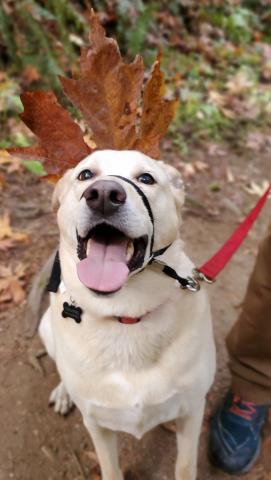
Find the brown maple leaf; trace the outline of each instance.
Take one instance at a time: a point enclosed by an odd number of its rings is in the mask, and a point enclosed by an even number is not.
[[[163,98],[164,90],[164,76],[160,69],[160,59],[157,59],[153,66],[152,72],[151,76],[146,85],[143,94],[143,110],[140,125],[140,136],[133,147],[154,158],[160,158],[160,149],[159,147],[161,139],[164,136],[175,113],[178,102],[178,100],[167,100]]]
[[[137,105],[142,86],[144,71],[142,58],[137,56],[132,64],[127,65],[123,62],[117,42],[113,39],[105,36],[105,32],[99,21],[98,16],[92,11],[90,16],[91,32],[90,37],[91,47],[82,49],[81,60],[81,76],[77,79],[61,78],[62,85],[66,94],[72,102],[83,114],[93,133],[94,140],[100,149],[129,149],[134,146],[136,139],[136,123]]]
[[[62,174],[65,170],[76,165],[81,160],[89,154],[91,150],[89,146],[84,142],[83,133],[80,128],[73,120],[70,115],[58,102],[56,97],[53,92],[48,92],[37,91],[33,92],[26,92],[20,96],[24,107],[24,112],[20,115],[23,121],[38,138],[40,144],[29,147],[21,147],[9,149],[9,153],[17,153],[26,157],[41,159],[46,170],[51,173],[58,173]]]
[[[65,93],[76,107],[81,111],[85,120],[92,132],[95,145],[99,149],[139,150],[155,158],[159,158],[159,144],[167,129],[175,111],[176,101],[168,101],[163,98],[164,90],[164,79],[160,67],[159,58],[154,64],[150,78],[145,87],[143,94],[143,112],[140,121],[137,116],[138,108],[140,103],[144,72],[142,57],[137,56],[133,62],[129,64],[124,63],[117,43],[114,39],[106,37],[105,32],[99,21],[98,15],[92,10],[90,16],[91,33],[90,38],[91,45],[82,49],[79,77],[70,79],[61,77],[61,82]],[[52,92],[27,92],[21,96],[24,108],[21,118],[38,138],[39,143],[31,147],[9,149],[10,152],[41,160],[51,179],[54,174],[57,178],[67,169],[73,167],[93,150],[84,140],[84,135],[78,124],[74,122],[67,111],[60,105]]]

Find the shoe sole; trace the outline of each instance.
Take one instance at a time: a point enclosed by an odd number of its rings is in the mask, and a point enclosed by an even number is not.
[[[262,442],[260,438],[257,449],[254,455],[250,461],[239,473],[241,474],[245,474],[249,472],[257,460],[260,454]]]
[[[221,466],[217,465],[215,460],[212,457],[212,455],[209,455],[209,457],[211,464],[219,470],[223,471],[225,473],[232,475],[244,475],[249,472],[257,460],[259,456],[261,449],[262,440],[260,439],[256,450],[252,458],[246,466],[240,470],[233,471],[226,468],[222,468]]]

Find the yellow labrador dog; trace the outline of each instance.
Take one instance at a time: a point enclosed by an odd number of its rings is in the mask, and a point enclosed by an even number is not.
[[[65,414],[73,403],[78,407],[95,446],[101,468],[103,480],[123,480],[123,475],[119,467],[116,442],[116,431],[127,432],[139,438],[150,429],[163,422],[176,419],[178,451],[175,472],[175,480],[196,480],[197,450],[206,394],[213,380],[215,365],[215,356],[209,302],[204,289],[194,294],[181,288],[176,279],[166,276],[153,260],[154,256],[182,277],[190,277],[194,265],[185,254],[179,236],[180,212],[184,199],[182,180],[177,170],[136,151],[103,150],[94,152],[66,173],[57,185],[53,197],[53,203],[56,209],[60,234],[59,254],[61,277],[51,297],[51,303],[41,322],[40,333],[50,356],[55,360],[62,381],[52,393],[50,400],[56,411]]]

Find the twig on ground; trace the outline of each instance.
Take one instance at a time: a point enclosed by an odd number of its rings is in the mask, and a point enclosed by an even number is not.
[[[75,460],[75,464],[76,463],[79,470],[84,480],[87,480],[87,477],[85,473],[82,465],[80,461],[80,459],[76,451],[72,450],[71,451],[72,455],[74,460]]]

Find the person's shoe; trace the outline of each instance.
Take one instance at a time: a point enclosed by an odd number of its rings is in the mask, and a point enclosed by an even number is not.
[[[264,405],[257,405],[251,402],[244,401],[238,396],[229,393],[226,397],[224,401],[211,420],[209,443],[209,451],[210,461],[218,468],[230,474],[239,474],[248,472],[256,460],[260,452],[261,442],[261,431],[267,416],[268,407]]]

